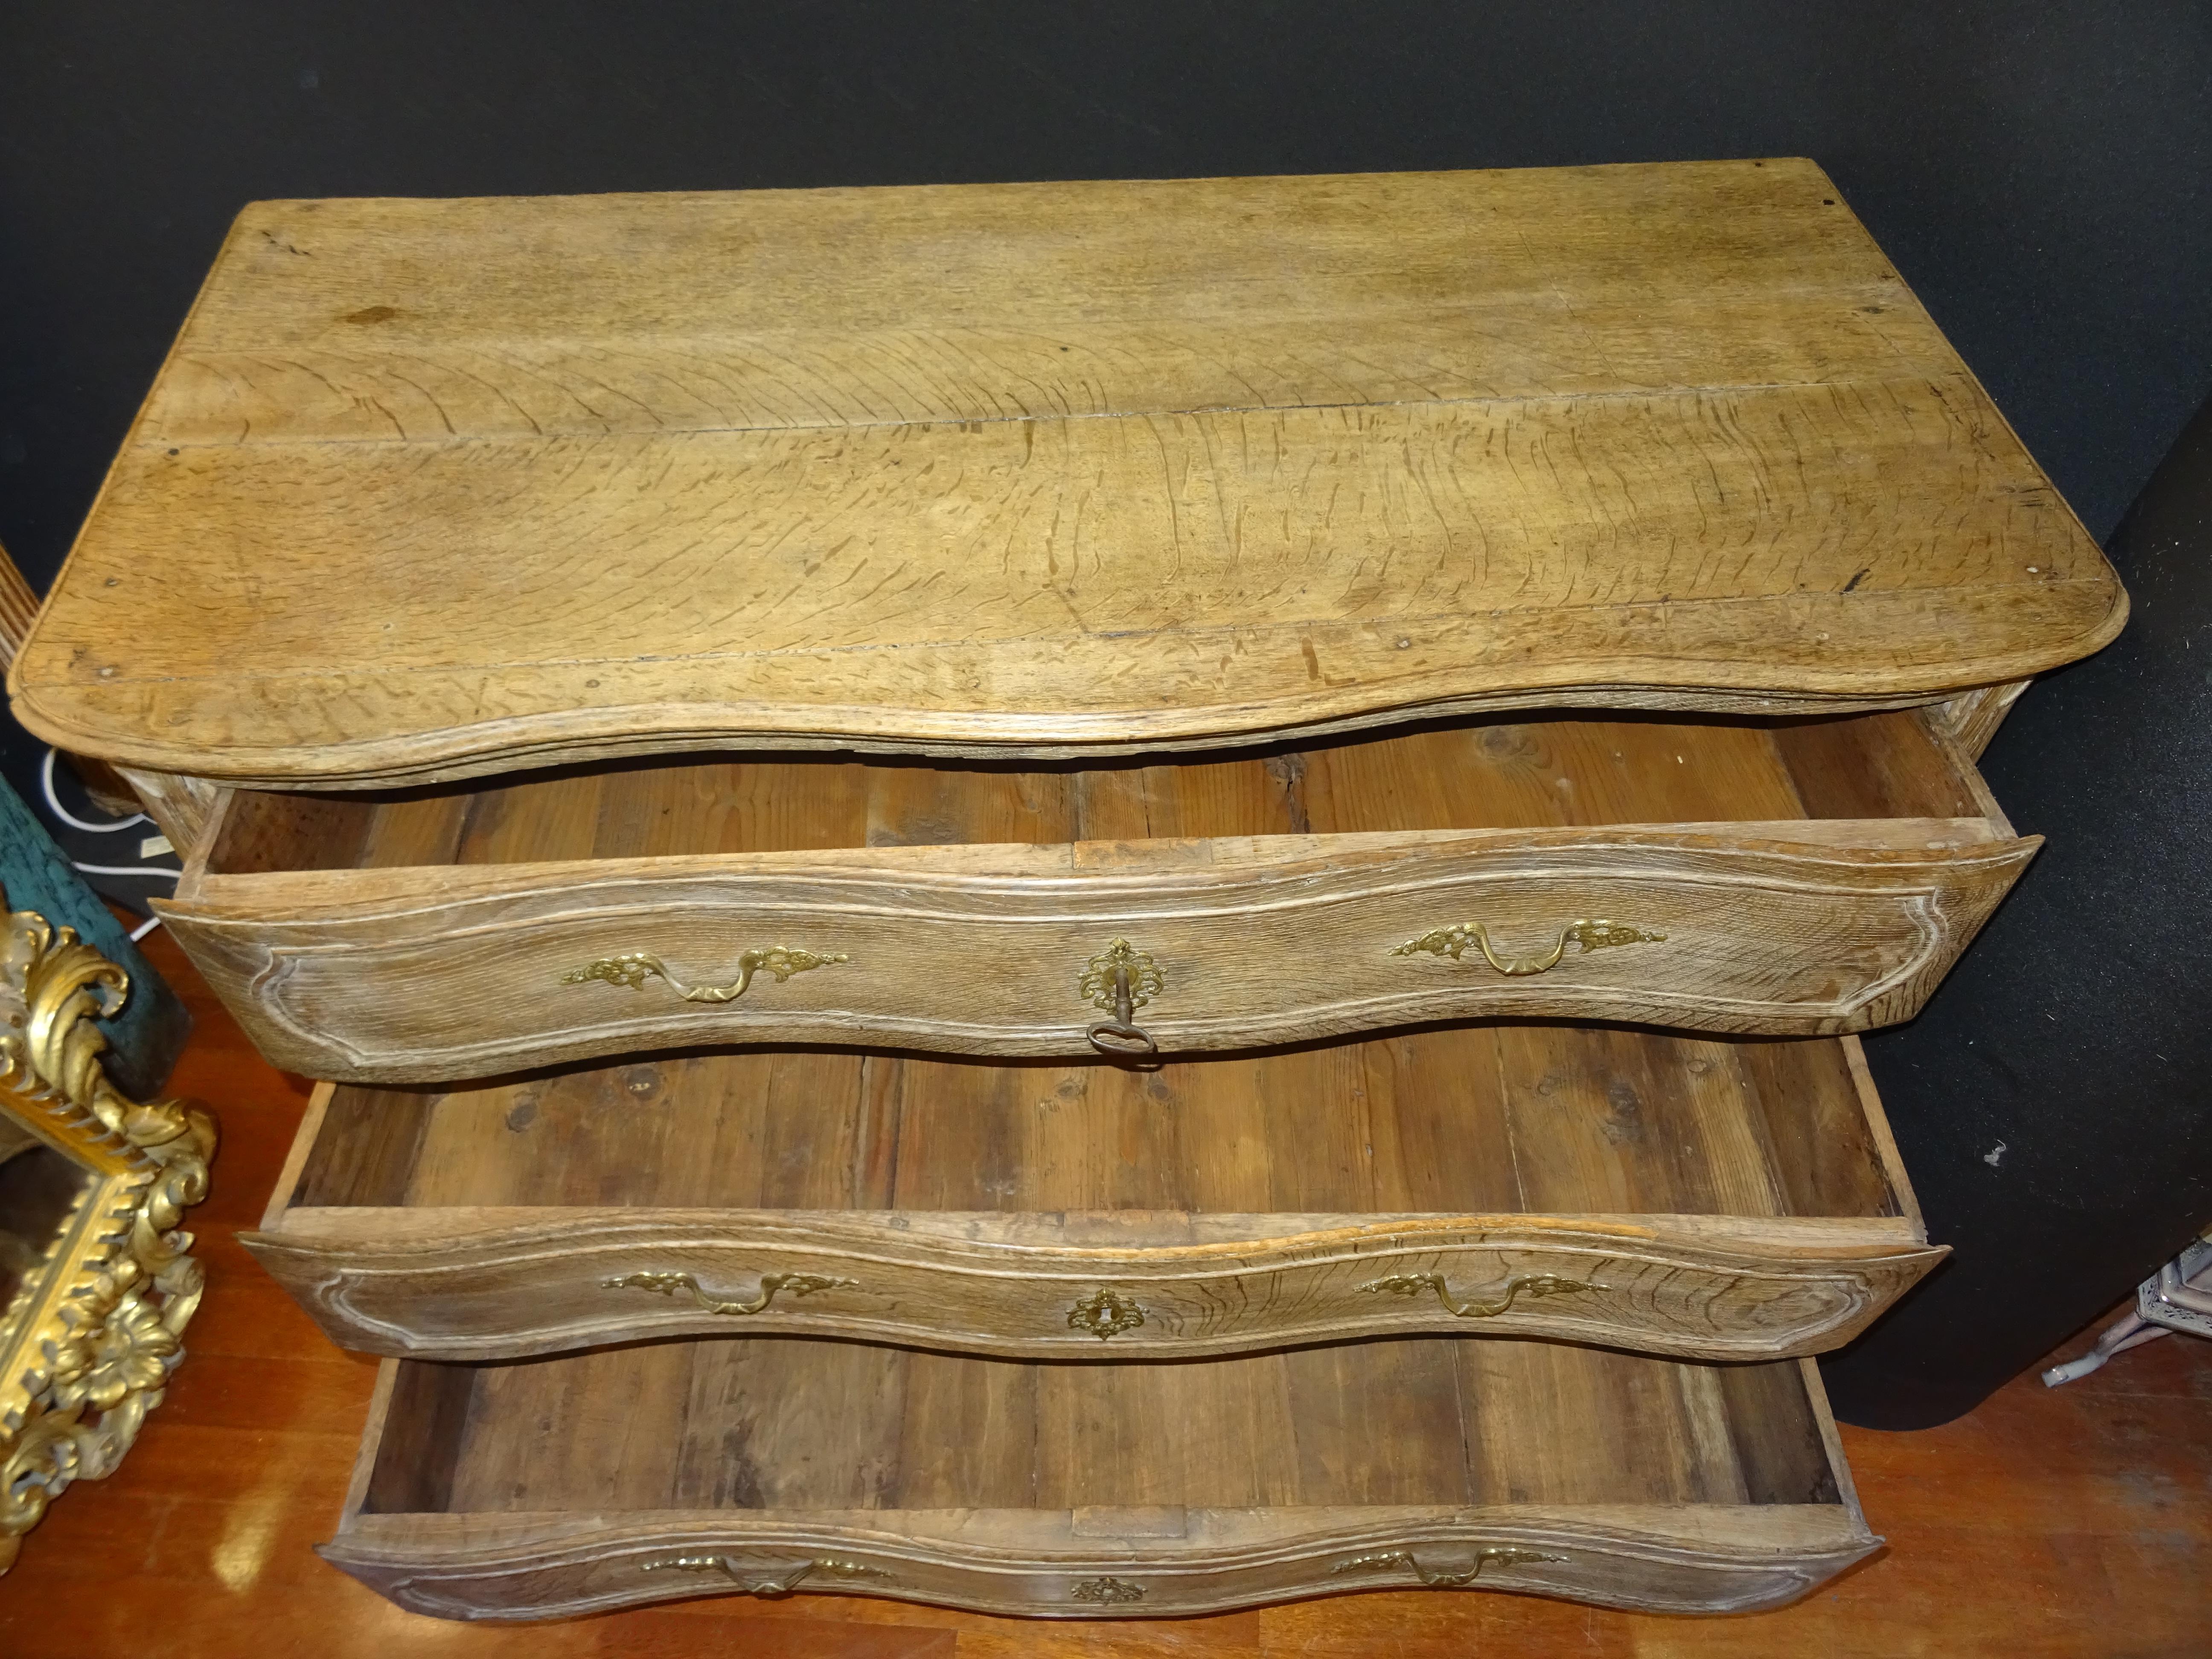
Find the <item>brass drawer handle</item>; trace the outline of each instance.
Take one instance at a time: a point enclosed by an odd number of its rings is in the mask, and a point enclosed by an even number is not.
[[[1157,1042],[1132,1021],[1134,1010],[1146,1005],[1164,989],[1164,977],[1152,957],[1134,948],[1127,939],[1115,938],[1105,952],[1091,959],[1079,979],[1079,991],[1089,1002],[1113,1017],[1088,1027],[1087,1039],[1101,1052],[1111,1054],[1139,1055],[1158,1054]]]
[[[1509,1566],[1530,1563],[1564,1563],[1568,1557],[1513,1547],[1483,1547],[1475,1551],[1470,1565],[1457,1571],[1425,1566],[1410,1551],[1389,1551],[1364,1555],[1340,1564],[1331,1571],[1337,1574],[1389,1566],[1404,1567],[1415,1574],[1424,1586],[1433,1588],[1462,1588],[1476,1582],[1486,1565]]]
[[[781,983],[794,975],[850,959],[843,953],[819,953],[780,945],[744,951],[738,957],[739,976],[728,986],[686,987],[655,953],[636,952],[596,961],[562,975],[562,984],[581,984],[596,981],[634,989],[641,989],[647,978],[661,977],[687,1001],[716,1004],[732,1002],[744,994],[757,971],[767,970]]]
[[[1517,1275],[1509,1279],[1502,1293],[1493,1298],[1462,1301],[1449,1292],[1442,1273],[1395,1274],[1355,1286],[1362,1292],[1416,1297],[1425,1289],[1432,1289],[1446,1310],[1461,1318],[1489,1318],[1504,1315],[1523,1294],[1532,1300],[1600,1291],[1607,1287],[1589,1282],[1574,1280],[1552,1274]]]
[[[1571,943],[1585,953],[1600,949],[1644,942],[1664,942],[1667,936],[1606,920],[1579,919],[1564,927],[1555,945],[1542,956],[1517,958],[1501,957],[1492,944],[1485,923],[1468,922],[1433,930],[1392,949],[1392,956],[1410,956],[1422,951],[1459,959],[1470,944],[1476,947],[1486,962],[1501,975],[1515,977],[1540,975],[1559,965]]]
[[[853,1562],[820,1557],[783,1566],[748,1567],[728,1555],[681,1555],[642,1563],[641,1571],[672,1571],[692,1573],[718,1573],[726,1577],[740,1592],[769,1600],[790,1595],[806,1578],[817,1573],[842,1577],[888,1577],[884,1570]]]
[[[679,1291],[688,1291],[703,1310],[710,1315],[743,1316],[766,1311],[779,1290],[798,1297],[835,1288],[858,1288],[856,1281],[848,1279],[807,1273],[784,1273],[763,1275],[757,1297],[748,1302],[719,1300],[706,1294],[691,1274],[684,1273],[639,1273],[602,1280],[602,1287],[636,1289],[675,1298]]]
[[[1144,1587],[1116,1577],[1103,1576],[1079,1583],[1071,1589],[1071,1599],[1100,1606],[1132,1603],[1143,1600],[1146,1593]]]

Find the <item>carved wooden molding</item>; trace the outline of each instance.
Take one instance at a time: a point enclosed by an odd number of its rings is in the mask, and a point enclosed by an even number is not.
[[[1978,760],[2015,702],[2033,683],[2032,679],[2022,679],[1978,688],[1932,706],[1929,712],[1938,726],[1957,739],[1968,758]]]
[[[1753,1539],[1725,1509],[1701,1536],[1662,1510],[1591,1513],[1528,1505],[1510,1513],[1411,1511],[1379,1523],[1352,1510],[1310,1511],[1303,1533],[1264,1540],[1215,1536],[1201,1514],[1195,1539],[1127,1539],[1007,1548],[1000,1540],[933,1537],[916,1514],[732,1517],[665,1512],[574,1528],[547,1517],[351,1515],[322,1557],[408,1609],[434,1617],[489,1620],[574,1618],[626,1607],[714,1593],[777,1596],[798,1587],[998,1613],[1051,1618],[1121,1618],[1218,1612],[1348,1589],[1508,1589],[1607,1606],[1677,1613],[1744,1612],[1790,1603],[1881,1546],[1849,1508],[1843,1505],[1770,1506]]]
[[[584,1209],[528,1221],[518,1212],[468,1212],[443,1224],[390,1209],[296,1210],[241,1240],[341,1346],[362,1352],[438,1360],[520,1358],[625,1340],[722,1334],[738,1317],[752,1328],[1021,1357],[1090,1355],[1105,1343],[1117,1358],[1236,1353],[1291,1342],[1465,1330],[1590,1342],[1701,1360],[1765,1359],[1815,1352],[1847,1340],[1940,1260],[1945,1251],[1864,1229],[1808,1228],[1795,1241],[1785,1220],[1765,1241],[1729,1245],[1642,1227],[1574,1226],[1553,1218],[1399,1216],[1331,1231],[1269,1236],[1256,1216],[1254,1237],[1232,1246],[1113,1249],[1026,1241],[1019,1247],[881,1229],[831,1212],[667,1212],[640,1218]]]
[[[867,849],[866,865],[817,854],[757,854],[502,866],[479,872],[313,872],[189,878],[161,914],[265,1055],[288,1069],[354,1082],[453,1079],[659,1046],[726,1042],[884,1045],[1000,1054],[1090,1054],[1097,1005],[1082,988],[1087,965],[1117,937],[1139,944],[1169,975],[1145,1009],[1145,1027],[1166,1053],[1248,1048],[1437,1019],[1578,1018],[1731,1032],[1826,1036],[1909,1018],[2035,852],[2034,841],[1977,842],[1911,848],[1790,842],[1788,824],[1484,832],[1291,837],[1265,861],[1068,873],[976,871],[970,848]],[[1574,951],[1548,973],[1509,975],[1480,960],[1399,952],[1438,923],[1482,918],[1515,957],[1551,947],[1583,912],[1634,921],[1635,948]],[[685,979],[728,978],[756,939],[799,939],[842,965],[704,1004],[608,970],[646,944]],[[915,970],[950,942],[962,964],[989,963],[988,976]]]

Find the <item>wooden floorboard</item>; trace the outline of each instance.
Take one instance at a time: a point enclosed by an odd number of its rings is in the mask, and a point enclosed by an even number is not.
[[[546,1626],[460,1626],[404,1613],[319,1561],[310,1547],[331,1533],[375,1370],[373,1362],[333,1350],[234,1243],[258,1218],[307,1097],[307,1082],[273,1072],[253,1053],[161,932],[143,947],[191,1007],[198,1024],[171,1087],[213,1103],[222,1128],[212,1197],[193,1217],[210,1285],[168,1397],[116,1477],[64,1494],[0,1584],[0,1653],[10,1659],[401,1659],[401,1656],[793,1659],[1673,1659],[1786,1655],[1810,1659],[2041,1659],[2042,1655],[2153,1659],[2206,1653],[2211,1620],[2212,1344],[2172,1338],[2120,1356],[2104,1370],[2058,1391],[2024,1376],[1960,1422],[1916,1434],[1843,1431],[1869,1521],[1889,1550],[1793,1608],[1720,1620],[1627,1615],[1486,1592],[1411,1591],[1339,1597],[1196,1620],[1048,1625],[825,1595],[768,1603],[717,1598]]]

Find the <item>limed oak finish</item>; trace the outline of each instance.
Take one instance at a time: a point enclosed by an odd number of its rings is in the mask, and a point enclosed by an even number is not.
[[[193,1352],[122,1468],[54,1505],[0,1591],[0,1650],[14,1659],[157,1654],[161,1659],[237,1659],[243,1630],[261,1654],[376,1659],[428,1650],[473,1659],[592,1659],[712,1655],[739,1659],[1085,1659],[1166,1652],[1180,1659],[1713,1659],[1716,1653],[1850,1659],[1993,1659],[2112,1654],[2118,1634],[2137,1656],[2191,1654],[2212,1613],[2212,1589],[2192,1570],[2212,1545],[2212,1344],[2160,1341],[2067,1389],[2045,1389],[2031,1370],[1959,1422],[1910,1435],[1839,1428],[1863,1512],[1888,1547],[1819,1592],[1784,1608],[1724,1622],[1589,1607],[1544,1596],[1425,1589],[1409,1575],[1375,1577],[1376,1587],[1160,1626],[1021,1620],[857,1596],[799,1592],[781,1600],[708,1593],[566,1622],[436,1628],[315,1559],[310,1546],[333,1537],[379,1365],[336,1349],[234,1243],[260,1215],[308,1097],[304,1086],[260,1060],[164,930],[144,947],[195,1017],[172,1090],[224,1098],[224,1144],[211,1195],[191,1216],[210,1289],[187,1337]],[[2095,1327],[2051,1360],[2074,1358]]]
[[[1818,167],[1782,160],[1482,173],[480,200],[264,202],[242,213],[9,681],[20,719],[42,738],[147,773],[341,788],[399,785],[625,754],[799,744],[1031,757],[1200,747],[1439,715],[1573,705],[1785,714],[1929,703],[2018,681],[2099,648],[2123,623],[2125,597],[2100,553]]]
[[[1742,1610],[1798,1596],[1872,1548],[1805,1354],[1845,1340],[1933,1261],[1850,1032],[1911,1016],[2029,857],[1972,765],[2023,683],[2110,640],[2127,608],[2113,574],[1817,167],[1759,161],[1535,172],[494,201],[259,204],[240,217],[9,682],[33,730],[118,768],[188,860],[168,921],[263,1049],[322,1085],[253,1247],[335,1336],[391,1357],[332,1559],[404,1606],[453,1616],[543,1617],[719,1590],[836,1589],[1031,1614],[1172,1614],[1365,1587],[1494,1585],[1649,1609]]]
[[[1357,1589],[1484,1586],[1680,1613],[1741,1611],[1790,1601],[1873,1551],[1811,1362],[1705,1369],[1549,1344],[1410,1340],[1354,1344],[1193,1364],[1031,1365],[857,1344],[793,1340],[672,1343],[488,1368],[386,1361],[343,1521],[323,1555],[409,1609],[460,1619],[565,1617],[699,1594],[832,1591],[1050,1617],[1122,1617],[1205,1612]]]
[[[647,1048],[729,1041],[889,1046],[1008,1055],[1236,1049],[1448,1018],[1579,1017],[1730,1032],[1839,1034],[1911,1017],[2039,844],[2014,835],[1954,738],[1917,712],[1764,724],[1589,719],[1460,726],[1169,767],[1034,763],[1024,769],[740,757],[642,763],[393,795],[221,794],[207,841],[161,913],[270,1058],[307,1074],[353,1081],[443,1080]],[[1124,956],[1133,967],[1131,1006],[1118,1015],[1108,974]]]
[[[988,1065],[838,1052],[713,1054],[433,1094],[321,1085],[260,1231],[245,1241],[340,1345],[374,1352],[446,1359],[501,1358],[675,1334],[844,1335],[1011,1356],[1185,1357],[1419,1331],[1538,1336],[1717,1360],[1813,1353],[1845,1342],[1936,1261],[1854,1042],[1718,1042],[1561,1026],[1468,1027],[1133,1073],[1118,1067]]]

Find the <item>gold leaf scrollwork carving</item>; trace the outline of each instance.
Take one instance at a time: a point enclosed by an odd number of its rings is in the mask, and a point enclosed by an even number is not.
[[[20,1291],[4,1335],[5,1373],[0,1373],[0,1572],[13,1563],[21,1537],[72,1481],[104,1478],[119,1464],[182,1355],[181,1334],[198,1307],[204,1281],[190,1234],[179,1230],[184,1211],[204,1198],[216,1134],[209,1115],[185,1101],[132,1102],[112,1086],[100,1064],[108,1042],[95,1020],[119,1011],[130,988],[126,974],[70,930],[29,911],[8,914],[0,962],[0,1112],[84,1169],[93,1181],[71,1233],[50,1253],[35,1282]]]

